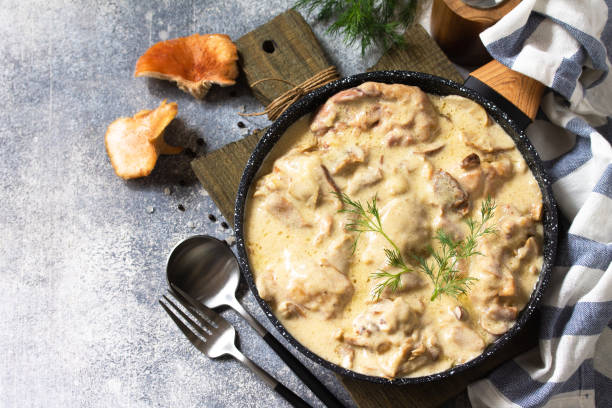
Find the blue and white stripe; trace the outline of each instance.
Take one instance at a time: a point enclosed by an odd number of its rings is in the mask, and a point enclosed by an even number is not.
[[[561,211],[560,242],[551,281],[540,308],[541,322],[538,347],[504,364],[486,378],[470,385],[468,392],[473,407],[612,407],[612,146],[612,77],[609,73],[612,65],[612,0],[523,0],[513,11],[480,36],[493,57],[515,70],[537,79],[552,89],[544,96],[538,117],[528,130],[528,135],[542,158],[551,178],[553,190]]]

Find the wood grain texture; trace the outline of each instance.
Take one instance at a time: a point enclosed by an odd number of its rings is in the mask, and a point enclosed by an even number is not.
[[[493,368],[517,353],[532,346],[537,338],[531,330],[525,330],[520,338],[504,349],[503,353],[479,368],[459,377],[430,384],[401,387],[368,383],[344,377],[340,379],[360,408],[410,407],[426,408],[435,407],[465,390],[468,383],[480,377]],[[234,202],[240,178],[244,167],[256,143],[266,130],[262,129],[244,139],[226,146],[192,162],[193,170],[223,214],[229,222],[233,221]],[[369,70],[385,70],[400,69],[427,72],[458,81],[463,80],[452,64],[422,27],[416,25],[407,30],[406,37],[409,45],[406,49],[396,48],[390,50]],[[252,78],[268,75],[288,74],[290,66],[298,65],[304,56],[298,51],[286,53],[286,60],[265,61],[256,53],[242,53],[244,66],[250,66]],[[282,38],[286,36],[296,39],[287,33],[280,34],[274,30],[278,22],[282,22],[281,27],[288,21],[303,21],[296,12],[290,11],[272,20],[273,26],[269,23],[242,37],[239,42],[248,37],[250,44],[258,44],[264,38]],[[264,103],[286,91],[287,87],[282,82],[270,82],[265,89],[265,96],[259,95],[260,100]],[[313,74],[321,67],[327,67],[327,62],[319,59],[317,63],[307,64],[301,74],[303,78]],[[300,42],[307,42],[311,44],[296,47],[296,49],[321,49],[314,35],[301,37]],[[300,77],[292,77],[291,81],[301,81]]]
[[[320,71],[330,66],[320,45],[310,27],[299,13],[293,10],[288,10],[255,30],[238,39],[236,43],[239,52],[241,68],[245,74],[249,86],[256,81],[267,78],[277,78],[285,80],[297,85],[305,81]],[[256,85],[252,90],[256,98],[266,106],[279,95],[294,87],[283,82],[270,80]]]
[[[511,102],[529,117],[533,120],[536,116],[545,87],[543,84],[534,79],[512,70],[496,60],[493,60],[485,65],[470,73],[470,75],[478,79],[492,88]]]
[[[432,35],[450,59],[461,65],[472,66],[481,65],[492,59],[479,38],[480,33],[495,23],[502,17],[519,4],[521,0],[508,0],[498,6],[488,9],[480,9],[467,5],[461,0],[434,0],[432,7],[431,24]]]
[[[236,142],[231,143],[219,149],[192,161],[191,166],[201,184],[202,184],[227,221],[233,226],[233,214],[236,197],[241,176],[247,161],[260,138],[265,133],[265,129],[256,130],[245,138]]]
[[[522,0],[506,0],[500,4],[494,7],[485,9],[473,7],[467,4],[462,0],[442,0],[451,11],[457,15],[467,20],[489,25],[492,25],[508,13],[519,4]]]

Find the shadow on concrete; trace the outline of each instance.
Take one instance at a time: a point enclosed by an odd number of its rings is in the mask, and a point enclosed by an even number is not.
[[[206,150],[206,146],[200,133],[195,129],[187,127],[181,118],[175,118],[168,126],[163,134],[168,144],[175,146],[181,146],[185,147],[182,153],[175,155],[163,155],[159,156],[155,168],[149,176],[137,179],[128,180],[127,184],[130,189],[138,190],[157,189],[161,187],[186,186],[191,186],[197,183],[198,181],[191,167],[190,162],[194,159],[205,154]]]
[[[223,103],[234,98],[247,95],[252,96],[251,92],[243,72],[241,72],[234,86],[222,87],[214,84],[209,91],[200,102],[203,103]],[[179,89],[175,82],[151,78],[147,78],[147,86],[151,95],[163,99],[167,99],[170,101],[179,101],[187,99],[196,100],[193,96]]]

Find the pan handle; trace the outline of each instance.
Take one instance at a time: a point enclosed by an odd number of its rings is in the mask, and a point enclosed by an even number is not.
[[[512,70],[496,60],[493,60],[472,72],[464,84],[465,87],[475,90],[507,112],[523,130],[535,118],[545,87],[541,82]]]

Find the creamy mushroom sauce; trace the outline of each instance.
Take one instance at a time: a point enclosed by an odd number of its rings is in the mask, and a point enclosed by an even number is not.
[[[368,82],[332,96],[316,113],[300,119],[288,129],[266,159],[249,194],[246,216],[246,248],[259,293],[289,332],[306,347],[326,360],[361,373],[389,378],[432,374],[471,360],[515,323],[518,312],[526,305],[542,267],[542,197],[537,182],[509,136],[486,113],[481,106],[461,96],[439,96],[426,94],[416,87]],[[350,217],[340,212],[340,201],[331,193],[336,189],[365,204],[376,196],[384,230],[401,249],[406,262],[416,267],[410,254],[428,255],[427,246],[436,244],[432,236],[441,228],[459,240],[467,233],[466,217],[478,219],[481,202],[490,195],[497,204],[493,221],[499,233],[481,238],[477,248],[481,253],[458,265],[461,274],[477,278],[467,295],[457,299],[444,295],[430,302],[433,284],[423,272],[402,275],[402,286],[396,293],[386,289],[378,301],[374,301],[371,291],[378,282],[369,275],[380,269],[389,271],[383,249],[389,246],[380,235],[371,231],[360,236],[354,253],[351,246],[357,235],[344,229]]]

